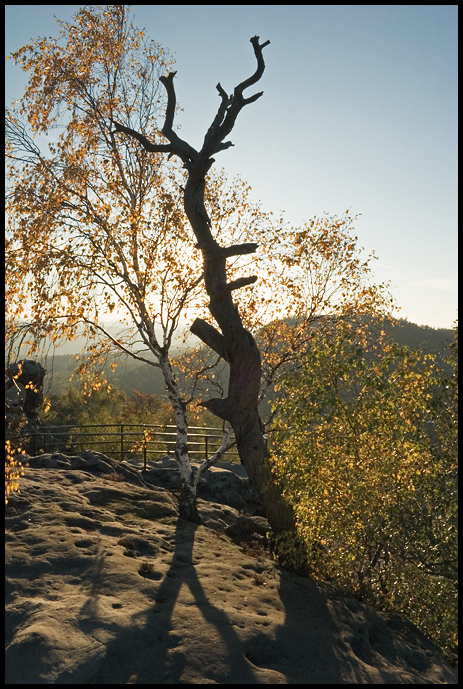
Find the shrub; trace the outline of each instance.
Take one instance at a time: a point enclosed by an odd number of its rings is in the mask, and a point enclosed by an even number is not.
[[[300,361],[299,369],[285,375],[278,405],[279,413],[278,431],[274,440],[273,469],[297,513],[298,529],[307,547],[311,573],[321,579],[328,580],[373,605],[405,614],[449,654],[456,650],[457,541],[456,344],[452,348],[453,373],[448,377],[436,367],[434,357],[380,340],[368,352],[363,341],[347,324],[339,324],[334,336],[319,338]]]

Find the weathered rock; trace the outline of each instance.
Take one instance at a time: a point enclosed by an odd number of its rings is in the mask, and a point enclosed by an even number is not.
[[[41,433],[43,429],[43,423],[38,414],[38,409],[43,401],[43,382],[46,371],[38,361],[24,359],[7,366],[5,386],[5,430],[7,438],[11,439],[13,447],[25,449],[30,452],[36,452],[43,445],[43,437]],[[19,441],[18,436],[22,436]]]
[[[244,467],[240,464],[220,463],[211,467],[199,481],[197,489],[197,496],[205,500],[218,502],[252,515],[258,514],[263,515],[262,503],[257,493],[251,486]],[[165,457],[158,461],[150,461],[147,465],[147,471],[142,473],[145,481],[176,491],[181,490],[181,482],[179,470],[175,460]],[[140,460],[129,460],[130,465],[142,467]]]
[[[5,396],[5,403],[12,413],[19,411],[22,415],[24,403],[26,398],[26,390],[24,385],[15,381],[11,381],[10,387],[6,387]]]
[[[22,449],[31,454],[36,454],[40,451],[51,450],[55,452],[64,451],[68,448],[69,432],[59,427],[46,425],[39,416],[38,409],[43,401],[43,384],[46,371],[39,362],[26,359],[10,364],[6,371],[5,400],[5,427],[8,438],[14,438],[14,448]]]
[[[37,410],[43,401],[43,382],[46,371],[39,362],[26,359],[10,364],[7,369],[7,382],[6,384],[7,396],[16,395],[16,404],[20,399],[23,412],[29,420],[36,419],[38,415]]]
[[[239,516],[233,524],[225,529],[226,535],[239,545],[245,543],[249,544],[253,542],[265,545],[267,544],[267,540],[266,535],[269,530],[268,521],[261,517],[253,517]]]
[[[232,542],[222,531],[245,518],[231,507],[199,499],[199,511],[207,528],[179,520],[175,497],[165,489],[148,482],[135,467],[123,466],[96,452],[73,457],[57,454],[31,458],[18,494],[11,495],[6,514],[6,684],[434,684],[457,683],[457,675],[436,647],[412,625],[398,617],[384,616],[334,589],[280,569],[261,552],[251,556]]]

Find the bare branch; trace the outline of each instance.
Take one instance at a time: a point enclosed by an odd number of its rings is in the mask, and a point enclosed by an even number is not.
[[[176,104],[176,97],[173,82],[176,72],[172,72],[165,76],[160,77],[160,81],[164,86],[167,93],[168,99],[165,122],[162,131],[162,133],[170,143],[168,144],[153,144],[142,134],[132,129],[112,120],[111,121],[115,128],[115,132],[121,132],[129,135],[139,141],[148,152],[158,152],[178,155],[188,169],[191,163],[198,159],[198,152],[191,146],[177,135],[173,129],[173,122]]]
[[[230,291],[236,290],[251,284],[253,284],[258,280],[257,276],[251,276],[245,277],[238,278],[226,284],[226,288]]]
[[[143,135],[138,132],[115,121],[111,119],[111,123],[114,128],[114,132],[121,132],[127,134],[131,136],[140,142],[145,150],[149,152],[174,152],[173,148],[171,144],[153,144]]]
[[[229,97],[219,82],[216,87],[222,99],[222,102],[214,119],[204,138],[203,150],[206,150],[215,137],[216,133],[226,114],[227,108],[231,105],[233,98],[232,96]],[[233,145],[230,141],[229,145]]]
[[[219,94],[222,98],[222,103],[225,107],[231,103],[232,97],[229,97],[227,93],[225,92],[219,81],[216,87],[219,93]]]
[[[235,145],[230,141],[226,141],[228,142],[221,143],[217,145],[214,149],[214,153],[217,153],[223,150],[225,150]]]
[[[270,44],[270,41],[268,40],[264,43],[260,45],[259,42],[259,36],[256,35],[249,40],[253,46],[258,65],[256,71],[251,77],[244,81],[235,89],[235,93],[238,92],[241,94],[245,89],[259,81],[263,73],[265,68],[265,64],[263,59],[262,52],[263,48]]]
[[[254,253],[257,249],[259,245],[256,243],[243,243],[245,244],[234,245],[227,247],[221,248],[220,251],[221,255],[226,257],[230,257],[238,255],[242,255]]]
[[[172,132],[173,122],[175,113],[176,101],[176,97],[174,88],[173,84],[173,80],[176,75],[176,71],[170,73],[166,76],[161,76],[159,80],[164,86],[166,90],[168,97],[168,101],[165,120],[164,128],[170,133]]]
[[[257,249],[259,245],[256,243],[246,243],[235,245],[228,247],[221,247],[217,243],[205,246],[203,246],[198,243],[194,247],[202,250],[203,256],[207,256],[209,258],[218,257],[227,258],[238,255],[242,255],[254,253]]]
[[[254,36],[251,40],[257,60],[257,68],[253,75],[239,84],[234,90],[234,95],[229,97],[220,84],[217,84],[217,89],[222,100],[215,118],[205,136],[203,146],[199,153],[173,131],[173,126],[176,104],[176,96],[173,82],[176,72],[171,72],[166,76],[159,77],[166,90],[168,99],[165,121],[162,132],[171,144],[153,144],[142,134],[117,122],[112,121],[116,132],[123,132],[138,140],[148,152],[163,152],[178,155],[187,169],[200,160],[208,169],[213,161],[206,162],[213,154],[225,150],[233,145],[231,141],[224,142],[225,137],[232,131],[237,116],[242,108],[246,105],[256,101],[262,95],[262,91],[246,99],[243,96],[243,91],[258,81],[264,72],[265,66],[262,54],[263,48],[271,42],[269,41],[259,45],[259,36]]]
[[[163,135],[170,141],[173,147],[173,152],[177,154],[185,163],[197,160],[198,156],[197,151],[186,142],[181,139],[173,130],[173,122],[175,113],[176,101],[176,96],[173,81],[177,71],[169,73],[167,76],[163,76],[159,79],[166,89],[168,100],[165,122],[162,131]]]
[[[202,340],[207,345],[226,361],[229,362],[229,357],[225,342],[224,336],[220,333],[211,325],[202,319],[196,318],[190,328],[190,331]]]
[[[271,42],[267,41],[260,46],[258,35],[250,39],[253,46],[257,61],[257,69],[253,75],[239,84],[234,90],[233,96],[229,98],[219,83],[217,89],[222,98],[222,103],[211,127],[207,132],[201,153],[206,153],[212,155],[233,145],[231,142],[222,143],[226,136],[232,131],[237,117],[242,108],[246,105],[256,101],[264,92],[260,92],[246,99],[243,98],[243,91],[250,86],[256,83],[261,77],[265,68],[262,52],[263,48]]]

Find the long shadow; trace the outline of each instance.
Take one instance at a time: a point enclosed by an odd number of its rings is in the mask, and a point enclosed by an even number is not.
[[[405,648],[386,623],[374,610],[329,585],[318,583],[285,570],[281,570],[278,592],[285,609],[285,623],[279,626],[273,640],[264,634],[254,636],[246,650],[246,657],[259,668],[274,670],[284,675],[288,684],[369,684],[373,683],[396,684],[399,678],[409,677],[404,683],[415,683],[412,678],[431,669],[432,663],[426,643],[420,648]]]
[[[106,659],[98,674],[89,683],[174,684],[188,683],[182,677],[188,662],[190,674],[199,658],[194,658],[195,650],[184,637],[185,628],[182,624],[182,635],[177,635],[174,622],[174,614],[182,586],[188,586],[194,600],[192,604],[217,632],[215,646],[220,638],[220,662],[214,673],[213,663],[208,664],[207,676],[201,673],[202,668],[196,669],[198,679],[209,682],[255,684],[263,683],[260,671],[271,670],[281,674],[289,684],[369,683],[372,675],[360,663],[352,662],[335,616],[327,604],[328,595],[310,580],[280,569],[278,593],[285,610],[284,623],[274,628],[274,635],[256,630],[244,641],[238,636],[225,612],[209,602],[192,561],[197,525],[178,519],[175,530],[175,545],[170,565],[162,580],[160,572],[152,572],[154,605],[131,616],[132,625],[128,628],[117,627],[116,643],[110,641],[106,650]],[[82,611],[87,619],[82,620],[82,629],[88,633],[95,624],[102,570],[100,553],[95,560],[94,578],[88,599]],[[114,623],[108,623],[106,630],[114,633]],[[217,656],[218,648],[211,648],[211,657]],[[205,639],[199,639],[199,646],[205,647]],[[387,681],[389,673],[380,673]],[[101,630],[101,614],[97,626]],[[187,658],[188,650],[194,657]]]
[[[193,552],[198,525],[177,519],[174,537],[174,548],[168,570],[165,574],[155,571],[148,573],[142,593],[153,599],[153,604],[130,616],[130,623],[125,626],[112,620],[106,624],[99,613],[100,586],[106,585],[101,552],[97,555],[92,570],[85,579],[92,584],[89,596],[81,611],[80,628],[86,635],[100,639],[107,632],[109,638],[104,644],[105,658],[102,665],[101,658],[89,661],[88,674],[91,684],[176,684],[201,682],[262,684],[263,670],[279,672],[279,679],[291,684],[319,684],[372,683],[372,677],[380,678],[380,683],[397,683],[397,672],[402,660],[390,647],[384,650],[384,643],[392,643],[378,616],[362,613],[357,602],[318,585],[309,579],[281,570],[279,574],[278,597],[284,607],[284,623],[264,629],[254,626],[240,637],[227,614],[208,600],[193,562]],[[194,616],[187,609],[193,624],[199,613],[211,628],[211,655],[207,655],[208,639],[198,639],[194,629],[188,629],[188,618],[180,633],[176,633],[175,620],[181,613],[177,606],[181,589],[185,584],[193,597]],[[383,650],[373,639],[377,632],[383,643]],[[190,681],[182,680],[187,664]],[[60,675],[60,683],[67,683],[65,675]],[[69,674],[70,683],[74,683],[73,676]]]
[[[312,580],[294,574],[282,569],[280,576],[279,595],[285,609],[285,622],[277,631],[273,648],[269,648],[263,639],[258,646],[258,638],[253,642],[257,645],[247,656],[262,667],[272,668],[271,659],[276,656],[278,660],[278,670],[285,675],[289,684],[338,684],[353,683],[360,684],[371,683],[371,676],[368,671],[362,672],[361,663],[350,663],[350,654],[332,608],[328,604],[331,596]],[[297,663],[297,656],[304,658],[304,662]]]
[[[187,585],[194,599],[194,605],[200,612],[206,622],[216,628],[218,637],[223,643],[220,647],[220,662],[214,678],[214,668],[209,669],[207,680],[220,683],[260,683],[250,664],[246,662],[243,651],[242,642],[236,633],[226,613],[210,603],[200,582],[192,560],[197,525],[178,518],[175,530],[175,545],[169,569],[159,584],[156,579],[161,579],[161,573],[152,572],[145,581],[153,584],[154,605],[131,616],[131,627],[123,627],[111,621],[106,626],[98,613],[100,589],[104,584],[104,575],[102,571],[101,552],[97,554],[93,569],[85,578],[91,585],[88,598],[81,610],[80,629],[89,636],[101,635],[102,628],[114,638],[106,644],[106,657],[102,666],[101,659],[89,663],[90,684],[112,683],[123,684],[174,684],[189,683],[181,679],[187,663],[185,651],[179,644],[182,638],[176,635],[173,620],[174,612],[181,588]],[[72,674],[65,673],[59,677],[61,682],[72,679]],[[91,665],[98,667],[97,674],[91,670]],[[200,681],[202,668],[198,668],[198,678]],[[212,648],[212,655],[216,654],[216,650]]]
[[[179,683],[186,664],[185,654],[181,649],[172,652],[177,646],[178,641],[172,623],[173,612],[182,586],[187,585],[197,607],[206,622],[214,626],[225,644],[227,656],[221,656],[221,666],[227,665],[230,669],[230,679],[236,681],[236,656],[242,657],[240,681],[244,683],[256,683],[256,676],[243,657],[242,643],[232,626],[226,613],[210,603],[199,580],[196,570],[192,562],[195,535],[198,525],[178,519],[175,534],[175,546],[170,567],[156,592],[156,605],[149,611],[136,616],[145,618],[145,633],[157,637],[159,629],[159,623],[162,618],[162,640],[160,652],[157,656],[156,676],[162,677],[162,683]],[[227,683],[227,679],[220,671],[220,677],[214,678],[221,683]],[[152,683],[152,677],[139,678],[144,683]],[[214,680],[213,676],[207,676],[209,681]],[[159,621],[154,618],[161,616]]]
[[[69,501],[66,491],[61,490],[52,496],[66,517],[64,521],[96,535],[96,540],[78,535],[79,547],[92,549],[92,558],[82,557],[63,545],[50,550],[50,558],[35,562],[33,555],[19,565],[11,563],[13,581],[7,594],[7,602],[16,595],[22,580],[30,585],[35,577],[37,585],[31,595],[29,586],[26,596],[42,596],[39,586],[49,586],[49,575],[70,577],[70,584],[80,583],[86,599],[78,614],[77,624],[82,634],[74,635],[73,620],[68,618],[69,636],[58,611],[56,628],[53,622],[54,602],[50,609],[51,639],[45,635],[39,660],[29,657],[37,677],[49,679],[69,649],[69,670],[59,672],[58,684],[114,684],[225,683],[262,684],[263,669],[279,672],[278,683],[299,684],[396,683],[402,666],[407,680],[399,683],[434,683],[427,681],[410,681],[410,667],[424,674],[434,661],[426,646],[421,649],[405,648],[373,611],[360,610],[356,600],[328,591],[309,580],[282,570],[279,574],[278,598],[274,593],[260,600],[265,616],[272,605],[283,603],[285,616],[282,624],[263,627],[252,624],[238,635],[229,616],[208,600],[192,561],[197,525],[177,519],[173,535],[171,526],[167,527],[175,545],[167,571],[148,573],[148,578],[135,584],[137,613],[131,613],[130,586],[133,579],[118,568],[118,588],[112,590],[111,561],[98,533],[119,537],[120,525],[107,524],[89,512],[87,503]],[[24,530],[25,514],[36,502],[36,493],[26,491],[21,496],[12,498],[10,507],[16,507],[9,520],[10,539],[24,546],[32,543],[43,549],[39,531],[34,533],[34,526],[49,528],[41,503],[28,528]],[[202,615],[212,638],[201,639],[195,644],[199,631],[182,624],[181,635],[176,632],[175,623],[181,613],[177,606],[183,584],[187,586],[192,597],[191,625]],[[121,616],[105,620],[104,612],[112,602],[112,608],[121,608]],[[21,626],[30,618],[27,606],[20,616]],[[164,526],[155,520],[152,524],[154,534]],[[54,630],[60,630],[59,643],[54,647]],[[187,664],[190,674],[187,681],[183,677]],[[16,537],[24,531],[26,540]],[[14,635],[17,625],[10,625]]]

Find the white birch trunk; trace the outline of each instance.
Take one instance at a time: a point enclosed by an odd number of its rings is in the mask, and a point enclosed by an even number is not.
[[[187,408],[180,392],[168,358],[162,358],[160,362],[171,403],[173,407],[176,430],[175,458],[178,466],[182,484],[181,492],[179,498],[179,516],[183,519],[197,523],[201,522],[197,507],[197,486],[200,479],[208,469],[223,457],[224,453],[228,447],[232,429],[230,425],[224,432],[223,440],[219,449],[198,467],[192,467],[188,451],[188,435]]]
[[[180,392],[168,358],[160,358],[160,362],[171,403],[172,403],[176,428],[176,439],[174,455],[179,469],[182,485],[181,492],[179,498],[179,516],[183,519],[197,523],[200,523],[200,518],[197,510],[196,497],[196,490],[197,482],[194,481],[194,473],[190,461],[188,451],[188,435],[187,408]]]

